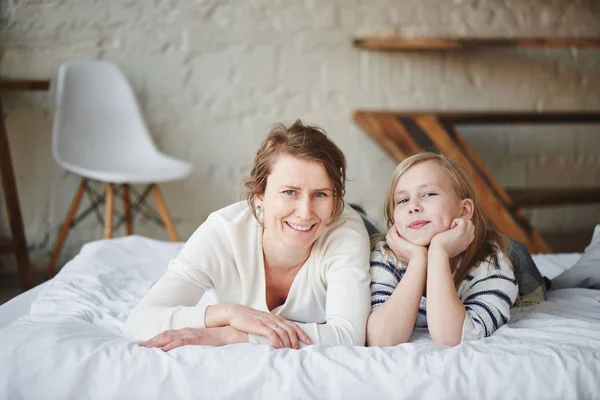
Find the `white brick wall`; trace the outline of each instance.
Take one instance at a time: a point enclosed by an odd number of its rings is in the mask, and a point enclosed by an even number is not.
[[[351,46],[352,37],[359,34],[400,33],[415,35],[529,35],[600,36],[600,2],[579,0],[322,0],[290,1],[260,0],[239,1],[129,0],[5,0],[2,4],[1,75],[19,77],[54,78],[61,62],[79,58],[100,58],[115,61],[128,76],[140,100],[154,139],[163,151],[193,162],[195,170],[188,180],[164,185],[163,189],[181,235],[185,239],[210,212],[240,198],[240,179],[250,166],[255,150],[273,122],[298,119],[322,125],[347,154],[349,165],[348,201],[361,203],[369,213],[381,218],[382,201],[395,163],[351,120],[352,109],[361,108],[513,109],[528,110],[600,109],[600,50],[485,50],[461,53],[364,53]],[[3,99],[25,223],[33,260],[40,269],[44,265],[77,184],[77,178],[68,175],[51,160],[50,141],[54,91],[49,93],[5,94]],[[598,127],[470,127],[462,132],[502,183],[518,186],[600,185],[600,132]],[[566,207],[528,212],[535,226],[545,231],[589,230],[600,221],[600,206]],[[100,237],[101,231],[92,217],[70,235],[61,261],[71,257],[83,242]],[[135,232],[166,239],[166,233],[143,221]],[[2,214],[0,229],[8,231],[6,215]],[[0,258],[8,266],[13,257]]]

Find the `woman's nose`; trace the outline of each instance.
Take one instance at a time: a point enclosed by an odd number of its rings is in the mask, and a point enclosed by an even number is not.
[[[311,199],[302,198],[298,201],[296,209],[296,213],[300,218],[305,219],[309,219],[312,215],[312,204],[310,200]]]

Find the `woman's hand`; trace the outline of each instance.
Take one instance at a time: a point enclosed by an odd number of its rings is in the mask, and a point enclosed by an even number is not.
[[[423,246],[416,245],[401,237],[393,225],[388,232],[386,236],[386,242],[391,249],[399,260],[409,264],[410,260],[417,256],[423,256],[427,259],[427,248]]]
[[[433,247],[442,249],[447,253],[450,258],[454,257],[464,252],[474,239],[475,235],[475,228],[473,222],[470,220],[462,218],[455,218],[452,222],[449,230],[439,233],[432,238],[430,246],[430,251]]]
[[[228,325],[242,332],[259,335],[265,337],[270,341],[274,348],[289,348],[300,349],[299,340],[305,344],[311,344],[310,338],[298,325],[277,315],[267,312],[256,310],[250,307],[234,304],[226,304],[207,307],[206,318],[207,326],[209,326],[214,318],[213,313],[218,313],[220,308],[225,314],[224,325]]]
[[[248,342],[248,335],[231,327],[219,327],[217,328],[186,328],[174,330],[167,330],[140,344],[140,346],[151,348],[157,347],[166,352],[178,347],[188,345],[197,345],[220,346],[231,344]]]

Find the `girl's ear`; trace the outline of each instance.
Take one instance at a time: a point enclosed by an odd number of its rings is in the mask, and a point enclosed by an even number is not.
[[[464,217],[470,220],[472,219],[474,211],[474,203],[472,199],[468,198],[461,200],[461,217]]]

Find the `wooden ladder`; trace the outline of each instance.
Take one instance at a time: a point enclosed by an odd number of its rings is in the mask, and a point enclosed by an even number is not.
[[[424,150],[435,151],[448,155],[463,165],[471,172],[485,213],[488,218],[501,233],[525,243],[531,253],[548,253],[553,252],[541,236],[528,222],[521,211],[521,207],[535,205],[536,191],[520,192],[521,205],[517,202],[509,192],[498,183],[453,124],[563,123],[600,123],[600,112],[556,112],[552,113],[524,112],[485,113],[481,112],[445,112],[429,111],[407,112],[371,111],[359,110],[354,112],[354,121],[371,136],[398,162],[413,154]],[[600,190],[585,191],[588,202],[600,202]],[[555,191],[556,198],[568,201],[572,196],[561,195]],[[541,198],[542,205],[556,204],[547,198]]]

